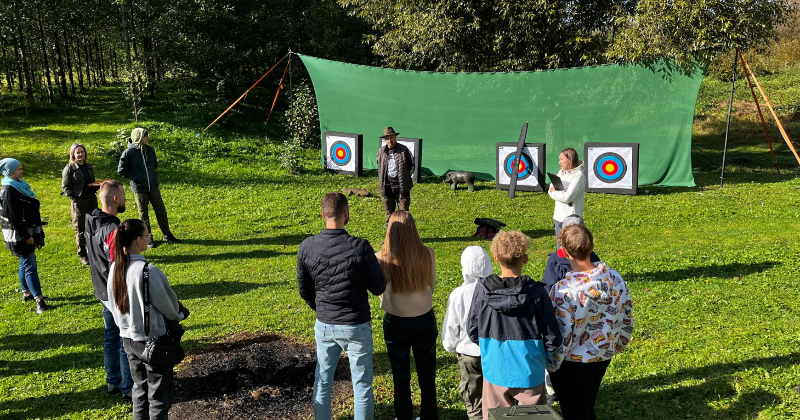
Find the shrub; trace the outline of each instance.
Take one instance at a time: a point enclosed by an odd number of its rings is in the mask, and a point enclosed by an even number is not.
[[[319,125],[318,110],[313,90],[308,84],[304,83],[294,87],[293,104],[284,114],[284,124],[290,134],[290,137],[297,146],[307,148],[320,148],[320,130]]]

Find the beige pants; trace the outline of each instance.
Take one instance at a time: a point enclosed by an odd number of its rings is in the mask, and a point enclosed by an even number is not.
[[[71,200],[71,218],[73,226],[75,230],[77,253],[79,257],[86,257],[87,253],[84,234],[85,230],[85,216],[94,210],[98,208],[98,203],[96,197],[91,197],[93,198]]]
[[[516,403],[524,405],[546,404],[546,395],[544,383],[532,388],[509,388],[496,385],[489,383],[484,377],[483,387],[482,410],[484,419],[488,419],[488,410],[493,408],[506,407],[510,407]]]
[[[480,420],[483,418],[482,413],[482,397],[484,380],[482,374],[481,358],[463,354],[459,354],[458,359],[461,377],[459,384],[462,399],[464,402],[468,419],[473,420]]]

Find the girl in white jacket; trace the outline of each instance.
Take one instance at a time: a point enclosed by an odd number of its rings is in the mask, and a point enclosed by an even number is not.
[[[475,288],[478,281],[492,274],[492,262],[485,250],[479,246],[468,246],[461,255],[462,273],[465,282],[450,293],[441,333],[443,346],[448,352],[457,354],[461,374],[460,387],[462,397],[470,420],[482,420],[482,400],[483,378],[481,365],[480,350],[477,344],[473,343],[468,336],[468,317],[472,302]]]
[[[549,190],[549,195],[555,202],[555,207],[553,216],[555,233],[556,238],[558,238],[564,219],[572,214],[583,217],[584,197],[587,182],[583,162],[578,159],[577,151],[573,148],[567,148],[562,150],[559,156],[559,164],[561,168],[557,174],[560,178],[564,186],[565,190],[557,192],[551,183]]]

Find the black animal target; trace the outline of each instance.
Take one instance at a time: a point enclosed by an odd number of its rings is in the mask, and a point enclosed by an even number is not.
[[[362,153],[363,135],[359,134],[328,131],[324,133],[323,156],[323,162],[326,170],[337,173],[357,176],[361,175],[363,169],[362,162]]]
[[[545,181],[544,183],[545,153],[545,144],[541,143],[525,143],[521,157],[518,163],[518,174],[516,191],[544,191]],[[518,144],[515,142],[498,142],[496,146],[496,187],[501,190],[508,190],[509,188],[516,151]]]
[[[587,191],[620,194],[636,194],[638,185],[638,159],[639,143],[600,143],[585,143],[584,152],[588,175]]]

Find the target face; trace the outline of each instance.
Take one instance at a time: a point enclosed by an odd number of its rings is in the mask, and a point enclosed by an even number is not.
[[[515,158],[517,146],[516,142],[502,142],[496,144],[496,169],[497,173],[496,180],[496,185],[498,189],[508,189],[512,178],[513,166],[516,162],[518,171],[517,185],[516,189],[520,191],[542,191],[542,187],[544,179],[544,151],[545,145],[540,143],[526,143],[522,150],[522,154],[518,162]]]
[[[422,138],[401,137],[397,137],[397,143],[406,146],[409,150],[411,157],[414,162],[414,170],[412,174],[412,181],[415,183],[419,181],[420,172],[422,163]],[[379,142],[378,149],[380,154],[382,148],[386,147],[385,144],[385,140],[378,138]]]
[[[523,153],[520,159],[518,167],[518,182],[527,179],[531,175],[533,167],[533,161],[530,155]],[[513,175],[513,164],[515,160],[515,154],[509,154],[506,158],[503,166],[506,174],[510,179]]]
[[[623,194],[635,194],[638,186],[638,155],[639,145],[635,143],[585,143],[586,164],[588,172],[588,180],[587,191]]]
[[[350,161],[352,157],[352,151],[349,145],[342,141],[337,141],[331,145],[331,158],[332,162],[339,166],[346,166]]]
[[[615,183],[624,177],[628,170],[628,166],[622,156],[613,152],[606,152],[598,157],[594,165],[594,172],[600,181],[608,183]]]
[[[338,132],[325,132],[324,139],[324,165],[326,170],[349,175],[360,176],[361,172],[361,147],[363,140],[363,136],[359,134],[344,133]]]

